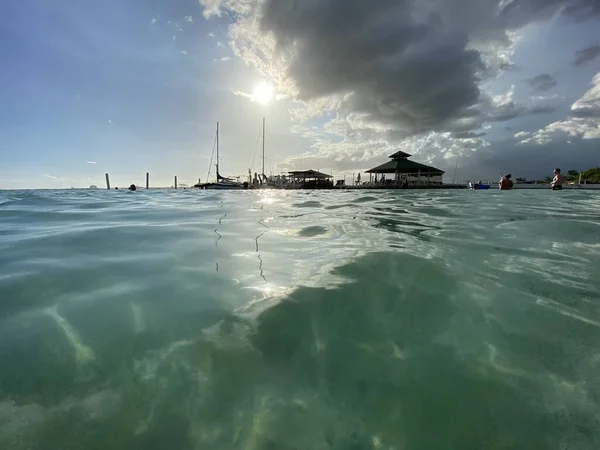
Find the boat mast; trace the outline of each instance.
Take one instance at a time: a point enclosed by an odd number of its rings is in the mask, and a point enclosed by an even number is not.
[[[218,183],[220,175],[219,170],[219,122],[217,122],[216,139],[216,148],[217,156],[216,165],[217,181]]]
[[[262,141],[262,172],[263,180],[265,177],[265,119],[263,116],[263,122]]]
[[[460,152],[457,157],[456,165],[455,168],[453,176],[452,184],[455,184],[456,175],[460,158]]]

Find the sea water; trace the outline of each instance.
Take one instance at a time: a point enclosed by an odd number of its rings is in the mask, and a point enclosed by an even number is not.
[[[45,449],[189,450],[536,449],[600,449],[600,194],[586,191],[229,191],[164,190],[136,191],[0,191],[0,449],[5,450]]]

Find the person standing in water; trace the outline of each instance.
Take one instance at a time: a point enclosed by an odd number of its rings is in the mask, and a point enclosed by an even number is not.
[[[499,184],[499,189],[502,190],[511,190],[513,187],[513,182],[511,178],[511,174],[506,174],[508,175],[503,176],[500,181]]]
[[[561,173],[561,169],[557,167],[554,171],[554,177],[550,185],[551,189],[554,190],[561,190],[564,182],[564,178]]]

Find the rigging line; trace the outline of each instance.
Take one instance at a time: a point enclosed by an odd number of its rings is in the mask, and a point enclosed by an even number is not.
[[[253,167],[255,161],[256,155],[258,151],[260,139],[261,135],[262,127],[261,125],[261,129],[260,129],[257,137],[257,141],[255,146],[255,150],[254,154],[250,168],[251,171]]]

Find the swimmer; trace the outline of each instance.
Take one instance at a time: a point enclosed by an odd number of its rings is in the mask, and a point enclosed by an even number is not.
[[[136,188],[135,184],[131,184],[129,188],[130,191],[136,191],[137,188]]]
[[[511,174],[507,174],[507,175],[502,177],[499,183],[499,189],[502,190],[511,190],[513,187],[513,182],[511,178]]]
[[[557,167],[554,171],[554,177],[549,187],[553,190],[562,190],[562,186],[565,180],[561,173],[561,169]]]

